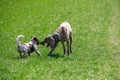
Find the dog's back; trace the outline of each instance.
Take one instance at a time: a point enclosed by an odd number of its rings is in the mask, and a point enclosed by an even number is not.
[[[72,35],[72,30],[70,24],[67,22],[63,22],[63,23],[59,25],[58,29],[55,31],[60,34],[61,40],[64,41],[70,38],[68,37]]]
[[[25,37],[23,36],[25,35],[20,35],[16,38],[16,42],[18,46],[17,51],[20,52],[27,53],[27,49],[26,51],[27,48],[28,47],[24,45],[26,44],[20,43],[21,38]]]
[[[62,22],[64,23],[60,24],[59,28],[63,27],[63,28],[67,29],[68,32],[72,32],[71,25],[67,22]]]
[[[18,52],[27,53],[28,53],[28,47],[24,44],[19,44],[17,50]]]

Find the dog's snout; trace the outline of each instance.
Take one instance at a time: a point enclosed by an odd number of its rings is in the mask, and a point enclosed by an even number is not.
[[[46,44],[42,41],[43,42],[39,42],[39,44],[44,45]]]

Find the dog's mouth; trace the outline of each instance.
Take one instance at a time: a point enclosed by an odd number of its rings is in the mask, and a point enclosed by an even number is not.
[[[49,47],[51,45],[48,43],[45,44],[44,42],[44,46]]]
[[[44,42],[40,42],[38,43],[44,46],[46,44]]]
[[[44,46],[49,47],[51,45],[48,43],[40,42],[39,44],[43,45]]]
[[[51,46],[47,43],[46,47],[47,47]]]

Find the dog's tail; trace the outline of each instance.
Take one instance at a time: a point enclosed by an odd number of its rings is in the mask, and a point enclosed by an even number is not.
[[[25,35],[20,35],[16,38],[16,42],[18,46],[20,43],[21,38],[25,37],[23,36]]]

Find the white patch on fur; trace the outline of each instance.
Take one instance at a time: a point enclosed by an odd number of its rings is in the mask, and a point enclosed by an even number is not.
[[[20,35],[16,38],[16,42],[19,46],[21,38],[25,37],[23,36],[25,35]]]

